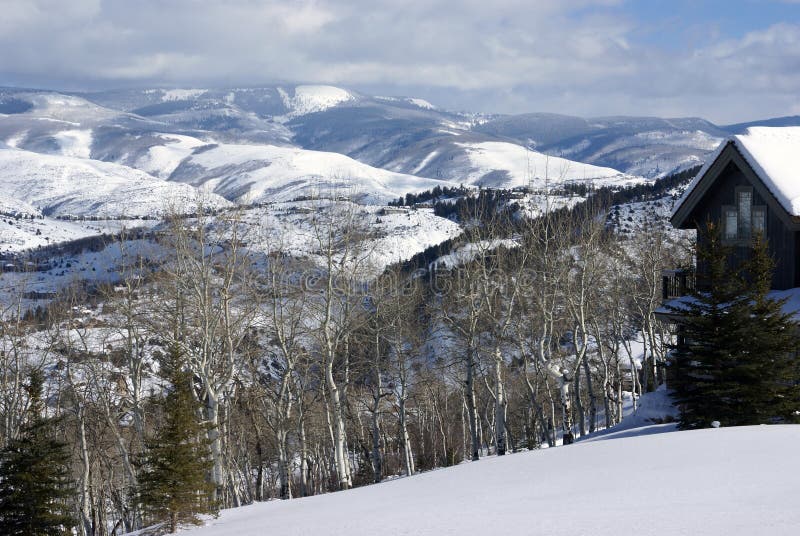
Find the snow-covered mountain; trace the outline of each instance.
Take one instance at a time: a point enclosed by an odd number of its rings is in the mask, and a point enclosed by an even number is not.
[[[702,162],[729,130],[743,126],[719,127],[705,120],[616,117],[588,119],[550,114],[495,116],[445,111],[422,99],[388,96],[371,96],[332,86],[307,85],[248,88],[191,88],[135,89],[82,93],[0,88],[0,169],[6,189],[4,195],[49,214],[108,215],[144,215],[154,213],[153,199],[177,198],[186,201],[198,189],[217,194],[231,201],[280,201],[328,192],[346,193],[368,203],[381,203],[404,194],[449,183],[498,187],[556,185],[567,180],[620,185],[656,177]],[[782,124],[800,119],[781,118]]]
[[[547,153],[597,165],[615,168],[630,174],[656,178],[697,165],[729,134],[724,129],[702,119],[695,118],[666,119],[642,117],[611,117],[587,119],[549,114],[525,114],[516,116],[498,118],[476,127],[480,131],[507,138]]]
[[[487,187],[510,188],[521,186],[543,187],[549,184],[561,184],[567,182],[590,182],[598,185],[613,185],[622,186],[642,181],[644,179],[625,174],[615,169],[595,166],[537,152],[518,145],[506,142],[486,142],[457,144],[466,152],[466,163],[464,169],[456,172],[454,177],[463,175],[465,184],[476,184]]]
[[[198,148],[194,148],[168,176],[171,181],[187,182],[212,191],[231,200],[248,203],[291,200],[300,197],[317,196],[330,197],[345,196],[372,204],[384,204],[406,193],[428,190],[449,183],[372,167],[340,154],[269,145],[211,144]]]
[[[216,194],[202,193],[193,186],[160,180],[141,171],[117,164],[70,156],[45,155],[17,149],[0,149],[0,187],[7,204],[19,203],[19,207],[33,207],[46,216],[92,216],[105,218],[154,217],[174,209],[183,212],[194,212],[199,202],[208,208],[221,208],[231,204]]]

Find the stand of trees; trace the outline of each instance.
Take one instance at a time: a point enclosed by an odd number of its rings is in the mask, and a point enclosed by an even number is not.
[[[42,371],[54,438],[68,446],[68,474],[73,490],[64,500],[79,535],[111,535],[152,526],[151,532],[166,532],[202,513],[262,500],[305,496],[379,481],[389,475],[408,474],[497,454],[566,442],[620,421],[626,393],[640,394],[660,384],[669,334],[653,315],[660,302],[661,268],[679,265],[684,249],[660,231],[647,229],[627,240],[608,232],[594,205],[513,224],[491,203],[477,204],[464,216],[466,239],[447,262],[424,274],[373,266],[369,227],[350,203],[331,202],[310,215],[310,257],[288,255],[291,245],[278,233],[243,235],[244,223],[232,212],[213,219],[174,219],[160,246],[164,255],[155,273],[135,252],[123,256],[119,283],[96,298],[97,310],[86,310],[91,301],[78,291],[53,305],[37,320],[26,320],[22,299],[4,311],[0,334],[0,446],[13,445],[25,432],[32,396],[23,387],[30,371]],[[637,338],[645,350],[642,367],[630,342]]]

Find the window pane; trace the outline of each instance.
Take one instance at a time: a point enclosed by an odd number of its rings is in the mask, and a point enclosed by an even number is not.
[[[766,225],[766,209],[763,207],[754,207],[752,211],[753,216],[752,227],[754,233],[764,234]]]
[[[739,191],[738,194],[739,229],[739,236],[743,238],[748,237],[750,234],[752,223],[751,209],[752,205],[752,192],[748,191]]]
[[[738,223],[737,210],[727,209],[725,212],[725,239],[736,239],[738,231]]]

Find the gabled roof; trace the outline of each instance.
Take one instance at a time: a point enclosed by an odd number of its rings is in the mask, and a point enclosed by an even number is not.
[[[673,208],[672,215],[673,219],[681,208],[727,148],[732,145],[743,157],[757,176],[789,216],[800,217],[800,127],[750,127],[745,134],[733,136],[723,142],[690,184]]]

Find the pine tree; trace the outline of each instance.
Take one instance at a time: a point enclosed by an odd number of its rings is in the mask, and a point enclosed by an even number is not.
[[[42,400],[43,374],[38,370],[31,373],[26,389],[29,399],[29,407],[27,411],[27,423],[23,426],[19,438],[12,440],[0,453],[0,534],[7,536],[58,536],[72,534],[71,528],[76,525],[68,503],[74,492],[69,467],[70,456],[66,444],[55,439],[54,428],[57,421],[43,417],[44,407]]]
[[[715,420],[726,426],[790,421],[794,419],[793,411],[797,408],[797,366],[792,354],[797,347],[797,327],[782,310],[783,303],[768,298],[774,266],[765,242],[759,238],[754,241],[749,259],[735,270],[728,261],[732,250],[722,244],[717,229],[710,223],[705,230],[707,246],[698,250],[698,263],[703,267],[704,289],[695,291],[689,301],[672,309],[680,315],[685,343],[674,348],[678,373],[673,387],[674,397],[681,410],[680,426],[684,428],[708,427]]]
[[[179,351],[172,349],[168,362],[163,365],[172,388],[163,401],[164,422],[152,439],[146,442],[146,451],[141,461],[142,470],[139,479],[139,496],[143,511],[151,522],[165,522],[169,533],[174,533],[180,524],[200,524],[199,514],[216,512],[216,506],[212,498],[214,488],[207,478],[212,466],[209,455],[209,441],[205,439],[206,427],[198,421],[198,404],[192,392],[192,375],[182,368]]]
[[[775,300],[768,297],[775,263],[769,252],[767,242],[760,235],[754,239],[750,256],[743,266],[747,282],[746,297],[750,314],[747,329],[741,342],[742,351],[737,357],[737,361],[728,372],[728,380],[738,386],[736,396],[731,398],[730,410],[732,423],[741,425],[777,422],[791,422],[796,420],[795,412],[800,408],[800,367],[795,354],[799,346],[798,327],[783,309],[786,300]]]

